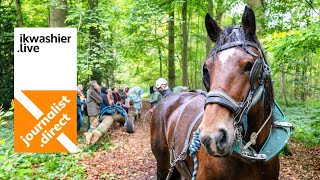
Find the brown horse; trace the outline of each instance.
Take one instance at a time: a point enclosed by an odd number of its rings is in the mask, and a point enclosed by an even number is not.
[[[256,36],[255,16],[253,10],[246,6],[242,19],[242,26],[228,27],[222,30],[214,20],[207,14],[205,21],[207,32],[212,41],[216,44],[203,66],[203,82],[209,93],[204,95],[196,92],[188,92],[173,94],[164,99],[156,108],[151,118],[151,147],[157,161],[157,179],[180,179],[182,174],[186,179],[191,179],[191,175],[194,170],[194,162],[186,148],[192,139],[192,135],[189,131],[194,132],[199,128],[199,139],[201,146],[197,155],[198,163],[197,179],[278,179],[279,173],[279,158],[277,153],[266,161],[265,156],[249,155],[236,153],[234,147],[238,140],[251,143],[245,148],[239,144],[244,153],[248,147],[252,148],[255,152],[259,152],[264,145],[274,124],[272,110],[274,102],[272,83],[269,73],[270,69],[266,62],[264,53]]]

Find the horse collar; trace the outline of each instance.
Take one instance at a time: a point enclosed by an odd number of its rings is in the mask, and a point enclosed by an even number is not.
[[[260,161],[268,162],[266,161],[268,161],[277,155],[282,149],[288,141],[291,132],[292,124],[288,122],[284,114],[279,106],[276,102],[274,102],[274,106],[272,111],[275,123],[271,126],[269,135],[263,146],[258,153],[253,148],[249,147],[248,148],[244,150],[243,146],[244,146],[248,143],[242,140],[241,141],[234,144],[233,150],[242,157],[243,157],[251,162]]]

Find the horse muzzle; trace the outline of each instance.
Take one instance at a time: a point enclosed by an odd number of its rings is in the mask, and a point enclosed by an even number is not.
[[[232,139],[234,138],[231,138],[227,130],[223,128],[220,129],[210,134],[209,133],[201,132],[200,133],[200,139],[201,143],[205,148],[208,153],[213,156],[219,157],[223,157],[230,156],[233,150],[233,144]]]

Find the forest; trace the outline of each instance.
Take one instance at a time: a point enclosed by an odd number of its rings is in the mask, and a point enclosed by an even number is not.
[[[264,46],[268,56],[268,60],[272,67],[272,73],[278,101],[283,101],[287,105],[293,103],[319,100],[319,79],[320,73],[319,46],[319,22],[318,1],[263,1],[255,0],[241,1],[237,0],[223,1],[175,1],[171,0],[162,2],[139,0],[135,1],[121,0],[56,1],[19,0],[13,1],[1,0],[1,40],[2,44],[1,53],[1,94],[6,94],[1,99],[5,107],[9,107],[12,96],[13,40],[12,35],[14,27],[75,27],[78,31],[78,84],[87,84],[90,79],[95,79],[109,87],[118,87],[122,85],[148,87],[154,85],[156,79],[163,77],[168,79],[170,88],[180,85],[186,86],[190,89],[202,89],[201,72],[201,66],[212,47],[212,43],[207,37],[204,25],[204,18],[207,12],[222,26],[233,26],[240,23],[243,8],[246,3],[254,8],[257,17],[258,37]]]
[[[290,146],[291,152],[296,147],[310,146],[319,154],[319,148],[320,105],[320,0],[286,0],[282,1],[274,0],[208,0],[204,1],[188,0],[54,0],[0,0],[0,103],[1,107],[0,114],[0,161],[6,162],[0,169],[0,179],[9,179],[10,175],[4,172],[10,172],[21,178],[31,178],[35,174],[37,178],[62,179],[86,177],[90,171],[83,168],[91,165],[87,159],[82,163],[88,165],[82,167],[78,162],[85,157],[90,157],[98,149],[107,149],[112,147],[112,140],[106,144],[100,144],[82,149],[87,155],[66,155],[42,154],[35,156],[28,154],[14,154],[12,149],[13,103],[13,71],[14,67],[13,38],[14,28],[21,27],[71,27],[77,29],[77,83],[86,86],[90,80],[94,79],[107,87],[139,86],[147,90],[150,86],[154,86],[157,79],[162,77],[168,80],[169,87],[182,86],[187,86],[189,90],[196,89],[204,89],[201,76],[202,65],[214,45],[207,35],[205,24],[205,17],[208,12],[218,23],[222,27],[237,25],[241,23],[241,18],[245,5],[252,7],[256,16],[257,28],[257,35],[267,55],[267,60],[271,67],[275,98],[284,107],[284,111],[290,120],[296,126],[292,136],[298,143]],[[117,179],[115,174],[103,172],[96,176],[103,179]],[[317,179],[320,175],[318,169],[310,176],[298,176]],[[319,156],[313,163],[319,163]],[[12,134],[6,137],[3,132]],[[59,165],[63,158],[64,166]],[[302,168],[301,172],[308,171]],[[52,159],[46,163],[47,158]],[[293,166],[289,161],[288,166]],[[302,149],[300,153],[306,152]]]

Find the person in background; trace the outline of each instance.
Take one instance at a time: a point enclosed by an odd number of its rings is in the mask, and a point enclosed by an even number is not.
[[[141,96],[142,92],[140,91],[135,91],[135,97],[133,98],[133,102],[134,102],[133,106],[135,110],[135,112],[137,119],[140,119],[141,115],[142,101]]]
[[[90,86],[87,92],[87,104],[88,118],[90,122],[90,127],[89,131],[91,131],[96,128],[98,127],[99,120],[100,106],[100,105],[103,101],[99,94],[101,92],[101,88],[95,80],[93,80],[89,82],[89,86]]]
[[[112,89],[111,87],[113,98],[114,96],[114,103],[117,104],[119,102],[121,105],[121,99],[119,94],[118,93],[118,89],[114,87]]]
[[[88,115],[87,113],[87,109],[86,98],[83,92],[83,85],[79,84],[77,87],[77,91],[80,91],[80,95],[78,95],[82,103],[81,109],[82,121],[83,123],[83,119],[84,115]],[[90,122],[88,118],[87,132],[88,131],[90,127]]]
[[[119,96],[120,95],[121,102],[124,106],[125,103],[125,100],[127,97],[126,93],[124,92],[124,88],[122,87],[121,86],[119,90],[118,91]]]
[[[100,106],[100,121],[103,125],[103,132],[107,132],[109,128],[110,128],[114,121],[114,118],[113,120],[112,116],[115,111],[115,110],[113,111],[111,110],[112,108],[113,110],[112,106],[110,110],[112,111],[109,112],[104,109],[107,108],[112,105],[113,101],[111,98],[110,94],[109,96],[108,94],[110,89],[108,89],[105,87],[101,87],[101,91],[100,96],[103,100],[103,101]],[[99,127],[96,129],[100,129],[101,128],[100,124]],[[108,96],[110,97],[110,101],[109,102]],[[110,102],[111,100],[111,104]]]
[[[110,105],[113,105],[114,101],[114,96],[113,98],[112,91],[110,89],[106,89],[106,92],[103,93],[106,93],[107,98]]]
[[[79,84],[77,87],[77,91],[78,89],[83,97],[84,96],[83,91],[83,85]]]
[[[185,86],[177,86],[172,89],[173,93],[187,92],[188,90],[189,89]]]
[[[83,105],[81,107],[81,111],[83,116],[84,107],[84,103],[85,105],[86,100],[85,96],[83,92],[83,87],[80,83],[77,87],[77,93]]]
[[[162,101],[162,96],[158,89],[154,86],[153,89],[153,93],[151,95],[150,100],[151,108],[155,107],[159,102],[160,104],[161,99]]]
[[[170,95],[171,93],[172,95],[172,92],[168,85],[166,80],[163,78],[159,78],[156,82],[156,88],[158,88],[160,93],[161,93],[163,99]]]
[[[79,131],[82,125],[82,116],[83,118],[82,112],[82,108],[81,110],[83,103],[80,97],[82,95],[80,90],[78,88],[77,93],[77,131]]]
[[[125,101],[124,104],[125,109],[127,113],[129,112],[130,104],[129,88],[128,86],[127,86],[125,86],[124,91],[126,95]]]
[[[101,89],[101,93],[99,94],[100,96],[103,100],[103,101],[100,105],[100,109],[101,111],[104,107],[109,106],[112,104],[110,103],[112,100],[110,96],[108,97],[108,91],[107,88],[102,86]],[[109,100],[108,98],[109,98],[111,99]]]

